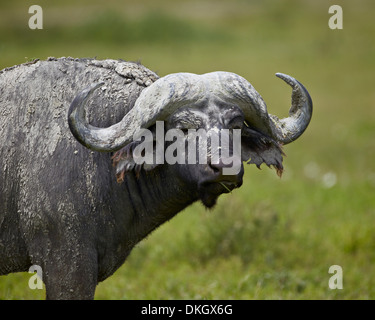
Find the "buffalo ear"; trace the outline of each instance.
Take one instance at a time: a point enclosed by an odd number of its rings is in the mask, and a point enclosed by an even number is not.
[[[125,175],[131,172],[135,173],[138,178],[140,173],[142,169],[146,171],[150,171],[154,169],[154,168],[159,165],[155,164],[145,164],[147,163],[140,164],[136,163],[133,158],[133,153],[134,149],[140,142],[137,141],[130,143],[115,153],[112,158],[113,161],[113,165],[116,169],[116,178],[118,183],[122,183],[124,181]]]
[[[246,161],[248,165],[249,164],[255,164],[260,170],[260,166],[263,162],[269,167],[273,166],[276,170],[277,174],[281,177],[283,171],[283,167],[282,162],[285,155],[280,144],[271,138],[262,134],[259,132],[254,130],[249,127],[245,126],[242,131],[241,140],[241,155],[242,161]]]

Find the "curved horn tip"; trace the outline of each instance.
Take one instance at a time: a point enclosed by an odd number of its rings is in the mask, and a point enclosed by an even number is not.
[[[87,96],[88,96],[95,91],[95,90],[104,85],[104,82],[99,82],[101,83],[92,84],[91,87],[87,88],[81,92],[84,94]]]
[[[304,85],[297,80],[291,76],[281,73],[276,73],[276,76],[284,81],[294,89],[295,89],[299,88],[305,96],[308,102],[308,104],[311,110],[311,114],[312,112],[312,100],[308,91],[304,86]]]
[[[71,104],[68,113],[68,118],[70,119],[71,116],[79,107],[96,89],[104,85],[104,82],[100,82],[92,85],[90,87],[86,88],[79,93],[74,99]]]
[[[280,73],[276,73],[275,75],[279,78],[286,82],[288,84],[293,87],[298,84],[298,81],[294,78],[286,74]]]
[[[310,103],[311,105],[312,103],[312,101],[309,93],[302,83],[301,83],[293,77],[286,74],[280,73],[276,73],[275,75],[279,78],[281,79],[293,88],[298,88],[302,89]]]
[[[85,110],[83,105],[89,96],[98,88],[104,85],[104,81],[99,83],[93,84],[89,87],[88,87],[83,90],[76,96],[72,102],[68,111],[68,123],[70,130],[75,138],[82,144],[87,147],[88,147],[84,140],[81,136],[82,124],[87,125],[85,117]],[[80,125],[79,123],[83,123]]]
[[[276,73],[276,76],[284,81],[293,88],[292,99],[292,105],[289,111],[289,117],[284,119],[279,120],[278,125],[281,130],[281,134],[279,139],[283,144],[287,144],[295,140],[304,132],[308,125],[310,121],[312,116],[313,106],[312,100],[308,91],[299,81],[292,77],[288,75],[280,73]]]
[[[69,119],[73,112],[73,111],[77,110],[82,103],[92,94],[95,90],[104,85],[104,82],[100,82],[100,83],[93,84],[89,87],[88,87],[83,90],[75,97],[70,106],[68,113],[68,117]]]

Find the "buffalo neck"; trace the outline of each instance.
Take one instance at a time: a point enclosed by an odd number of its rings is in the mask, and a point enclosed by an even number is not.
[[[133,240],[139,241],[156,228],[171,218],[198,199],[197,188],[190,186],[176,175],[165,165],[158,167],[151,171],[140,170],[138,177],[134,173],[127,175],[123,183],[128,195],[128,210],[132,212],[131,230]]]

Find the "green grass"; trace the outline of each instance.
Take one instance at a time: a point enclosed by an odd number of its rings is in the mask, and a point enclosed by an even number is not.
[[[373,14],[375,5],[371,0],[340,1],[344,14],[344,30],[328,29],[328,9],[335,1],[251,1],[145,1],[107,1],[105,7],[98,1],[65,1],[59,4],[44,0],[38,1],[44,11],[44,30],[28,30],[28,2],[22,0],[0,4],[0,69],[38,57],[42,59],[52,56],[119,58],[141,62],[161,75],[184,71],[199,73],[218,70],[232,71],[246,77],[264,97],[270,112],[281,117],[288,115],[291,89],[273,75],[278,71],[294,76],[308,88],[314,103],[313,119],[305,134],[297,141],[285,147],[285,171],[281,180],[268,168],[245,167],[244,185],[230,194],[222,196],[213,211],[207,211],[198,203],[186,209],[175,218],[161,227],[136,247],[127,261],[113,276],[97,286],[96,299],[375,299],[375,225],[375,93],[374,89],[375,51]],[[29,273],[0,276],[0,299],[43,299],[44,290],[29,290],[28,285]],[[335,263],[343,268],[343,290],[329,290],[329,267]]]

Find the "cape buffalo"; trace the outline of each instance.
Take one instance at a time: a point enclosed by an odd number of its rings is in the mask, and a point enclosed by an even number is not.
[[[134,246],[160,225],[197,200],[209,208],[213,207],[219,195],[242,185],[243,162],[252,163],[259,167],[262,163],[276,168],[279,175],[282,171],[282,146],[298,138],[308,126],[312,113],[312,100],[303,85],[288,75],[276,74],[293,88],[289,117],[280,120],[275,116],[268,114],[265,102],[249,82],[235,74],[227,72],[214,72],[201,75],[186,73],[178,73],[160,77],[140,64],[125,61],[63,58],[50,58],[45,61],[37,60],[0,70],[0,275],[28,270],[33,265],[39,265],[42,271],[48,299],[93,299],[97,283],[107,278],[122,265]],[[230,142],[234,142],[234,131],[240,132],[240,154],[234,154],[233,147],[229,144],[228,150],[232,158],[232,164],[211,160],[216,151],[209,142],[206,162],[168,164],[164,162],[142,163],[135,161],[134,152],[143,140],[134,140],[134,133],[141,128],[148,129],[154,135],[161,121],[165,130],[180,129],[186,139],[191,130],[203,129],[207,132],[228,129]],[[235,163],[239,164],[239,170],[229,175],[223,171]],[[161,142],[154,137],[150,144],[156,146]],[[202,148],[199,141],[194,152]],[[165,146],[172,145],[172,141],[165,141]]]

